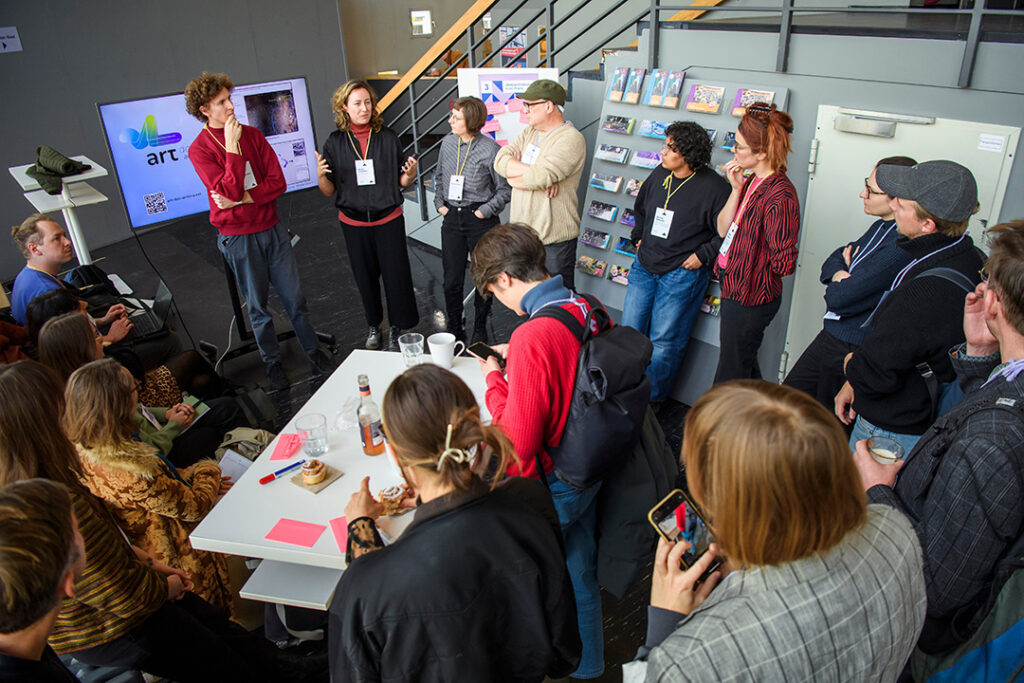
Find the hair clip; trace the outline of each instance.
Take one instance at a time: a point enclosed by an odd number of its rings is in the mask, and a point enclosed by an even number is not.
[[[449,422],[447,430],[445,449],[441,454],[436,467],[437,471],[441,471],[442,465],[447,457],[456,462],[461,464],[470,462],[475,457],[477,450],[476,446],[466,450],[459,448],[452,448],[450,444],[453,429],[453,425]]]

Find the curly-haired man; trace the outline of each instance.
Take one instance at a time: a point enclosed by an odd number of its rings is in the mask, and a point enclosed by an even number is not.
[[[279,221],[275,201],[286,190],[286,183],[276,154],[259,130],[242,124],[236,119],[231,98],[232,83],[225,74],[204,73],[187,85],[185,93],[187,111],[205,124],[189,149],[189,159],[209,192],[210,222],[219,230],[218,248],[234,273],[238,286],[248,305],[250,319],[261,356],[266,366],[271,388],[277,390],[287,388],[289,381],[280,361],[278,338],[268,308],[269,284],[273,284],[291,322],[296,336],[309,359],[314,376],[322,377],[331,370],[329,361],[319,348],[299,279],[298,269],[285,226]]]
[[[648,336],[653,344],[653,353],[647,372],[652,384],[651,402],[660,402],[669,397],[709,280],[709,270],[721,243],[716,227],[716,217],[727,201],[730,191],[728,183],[708,167],[711,156],[711,143],[706,130],[694,122],[673,122],[667,129],[661,167],[654,169],[643,183],[634,205],[635,225],[630,238],[639,251],[629,273],[622,322]]]

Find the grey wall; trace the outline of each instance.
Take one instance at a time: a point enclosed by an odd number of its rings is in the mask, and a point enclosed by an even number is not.
[[[337,0],[303,0],[292,4],[270,0],[240,0],[155,2],[44,0],[4,0],[1,24],[17,26],[24,48],[23,52],[0,54],[0,80],[6,93],[5,106],[0,109],[0,128],[3,132],[0,161],[3,168],[33,162],[35,145],[48,144],[68,155],[85,154],[111,171],[111,176],[92,182],[111,201],[77,210],[90,249],[128,238],[130,234],[98,119],[96,103],[180,92],[188,81],[204,70],[226,72],[237,83],[306,75],[318,141],[333,129],[328,96],[348,77]],[[34,210],[6,171],[0,181],[0,199],[6,226],[18,223]],[[24,263],[5,232],[0,241],[0,278],[11,278]]]

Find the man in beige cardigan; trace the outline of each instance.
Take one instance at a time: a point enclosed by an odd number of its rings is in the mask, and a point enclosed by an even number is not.
[[[585,142],[582,134],[563,118],[561,109],[566,99],[565,90],[555,81],[543,79],[534,82],[523,92],[516,95],[523,103],[523,109],[528,114],[529,125],[517,138],[498,152],[494,164],[496,171],[507,179],[512,188],[510,217],[512,222],[526,223],[536,231],[544,245],[547,256],[546,265],[551,275],[560,274],[566,287],[574,290],[574,267],[580,220],[577,203],[577,191],[585,158]]]

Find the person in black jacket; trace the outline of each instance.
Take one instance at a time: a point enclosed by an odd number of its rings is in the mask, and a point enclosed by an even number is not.
[[[630,270],[621,324],[632,327],[650,338],[654,348],[647,374],[651,381],[651,402],[660,402],[668,398],[680,366],[709,281],[710,267],[722,241],[717,231],[717,217],[730,195],[729,184],[708,167],[711,156],[711,142],[704,128],[693,122],[674,122],[666,130],[667,139],[662,150],[662,166],[653,170],[643,184],[634,205],[635,223],[630,239],[638,249],[637,257]]]
[[[541,681],[546,676],[563,677],[575,670],[581,651],[572,586],[566,568],[558,518],[547,489],[537,480],[514,477],[501,480],[507,461],[515,457],[510,441],[497,426],[483,426],[473,393],[455,374],[429,363],[409,369],[390,385],[383,400],[383,423],[390,457],[394,458],[419,497],[413,521],[395,542],[385,548],[373,520],[383,512],[383,506],[370,495],[368,477],[347,505],[349,565],[338,586],[329,613],[329,655],[332,681]]]
[[[402,189],[410,187],[416,177],[417,161],[412,155],[403,162],[400,158],[402,149],[397,135],[384,125],[378,112],[376,94],[365,81],[349,81],[335,92],[331,101],[338,130],[330,135],[323,148],[323,156],[318,155],[318,186],[325,196],[333,196],[337,207],[351,267],[359,290],[369,328],[366,349],[380,348],[383,313],[380,288],[382,278],[387,301],[390,329],[389,346],[397,351],[397,340],[404,330],[413,328],[419,320],[406,247]]]

